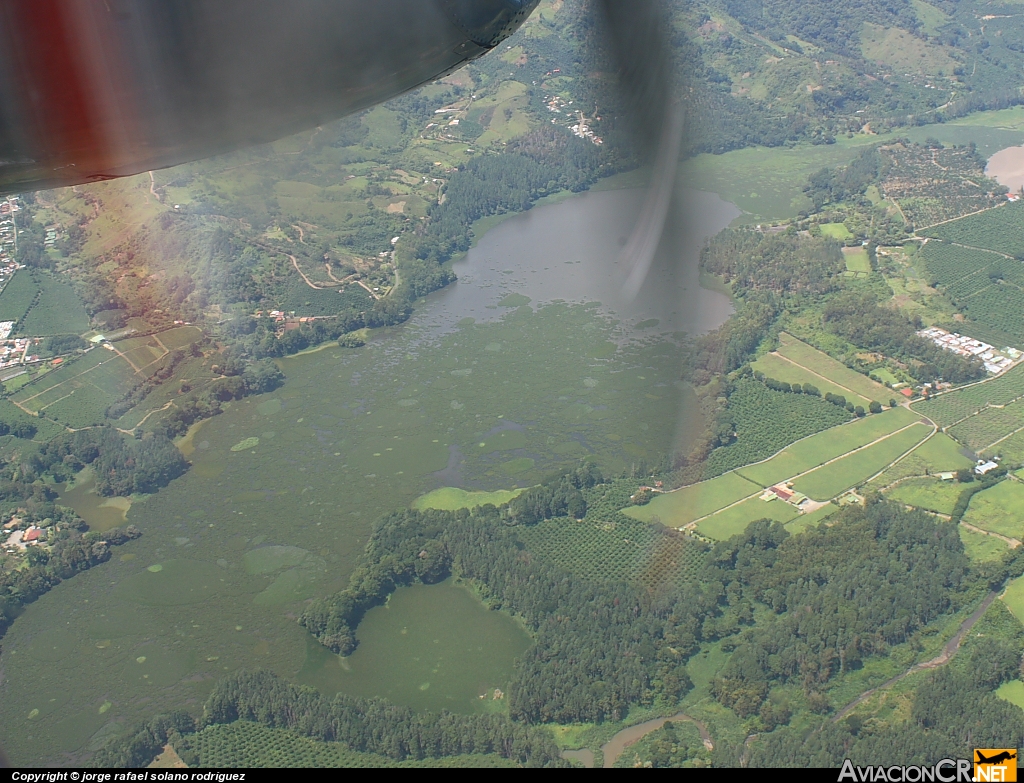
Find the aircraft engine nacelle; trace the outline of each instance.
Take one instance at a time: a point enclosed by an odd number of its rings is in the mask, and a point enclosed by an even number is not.
[[[0,0],[0,193],[33,190],[114,178],[215,155],[245,146],[269,142],[371,106],[446,75],[497,46],[523,23],[540,0]]]

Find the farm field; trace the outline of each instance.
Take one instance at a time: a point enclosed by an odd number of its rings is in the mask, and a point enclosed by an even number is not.
[[[790,446],[766,462],[739,469],[738,473],[745,478],[766,487],[799,474],[830,460],[840,456],[910,424],[918,418],[904,408],[895,408],[824,431]]]
[[[13,321],[20,322],[25,316],[39,292],[39,288],[28,270],[24,269],[17,271],[0,293],[0,321]]]
[[[889,498],[909,506],[944,514],[951,514],[963,489],[962,485],[954,481],[944,481],[934,478],[908,479],[887,493]]]
[[[1009,610],[1022,622],[1024,622],[1024,578],[1019,577],[1010,583],[1001,598]]]
[[[858,404],[871,402],[868,398],[858,395],[851,396],[850,391],[836,384],[823,379],[804,368],[773,353],[769,353],[760,357],[751,365],[754,370],[762,372],[767,376],[783,382],[804,384],[809,383],[817,387],[823,395],[828,392],[846,397]]]
[[[80,359],[46,375],[15,393],[11,399],[21,407],[33,413],[43,410],[51,417],[71,427],[85,427],[103,422],[105,409],[127,389],[132,380],[132,370],[124,360],[114,352],[99,348],[95,348]]]
[[[793,534],[801,532],[812,527],[816,527],[820,522],[839,510],[838,506],[830,503],[816,511],[800,515],[791,521],[785,524],[786,530]]]
[[[566,518],[551,519],[523,529],[522,534],[531,551],[549,558],[565,569],[582,576],[604,580],[617,579],[635,581],[660,581],[667,576],[676,575],[686,579],[695,578],[704,557],[705,547],[680,535],[616,514],[614,520],[577,522]]]
[[[994,447],[990,453],[1000,455],[1005,459],[1015,463],[1020,463],[1024,462],[1024,431],[1011,436]]]
[[[960,524],[958,531],[966,553],[973,561],[980,562],[998,560],[1008,549],[1008,545],[998,538],[973,531]]]
[[[941,427],[948,427],[981,410],[989,405],[1005,405],[1024,396],[1024,363],[1013,368],[994,379],[940,395],[930,400],[925,400],[914,403],[911,409],[933,420]]]
[[[816,500],[826,501],[859,484],[867,479],[921,441],[927,436],[928,432],[924,425],[916,425],[896,434],[886,440],[817,470],[797,480],[794,485],[794,489]]]
[[[719,512],[697,523],[696,531],[714,540],[725,540],[744,531],[751,522],[764,518],[772,519],[784,523],[791,522],[801,514],[794,506],[780,500],[763,501],[756,497]]]
[[[882,489],[904,478],[974,467],[974,461],[962,453],[963,447],[946,434],[939,432],[909,455],[869,484],[869,489]]]
[[[892,395],[891,390],[852,370],[831,357],[783,331],[779,336],[780,344],[778,353],[787,358],[849,390],[870,400],[887,401]],[[849,392],[843,391],[845,397]]]
[[[657,495],[652,501],[643,506],[626,507],[622,512],[632,518],[646,522],[654,521],[655,516],[663,524],[670,527],[681,527],[701,517],[712,513],[743,498],[758,492],[762,487],[734,473],[727,473],[717,478],[667,493]]]
[[[964,217],[945,224],[927,229],[921,232],[925,236],[978,248],[986,249],[1012,256],[1024,256],[1024,202],[1017,202]]]
[[[203,337],[203,332],[197,327],[191,326],[180,326],[159,333],[153,336],[169,351],[186,348]]]
[[[950,435],[973,451],[980,453],[989,446],[1001,440],[1014,431],[1024,427],[1024,399],[999,408],[988,408],[956,425],[948,430]]]
[[[863,248],[843,248],[843,253],[846,264],[847,271],[858,274],[869,274],[871,271],[870,259],[867,251]]]
[[[997,484],[991,488],[975,494],[964,517],[964,521],[984,530],[991,531],[1006,536],[1024,540],[1024,483],[1010,479]]]
[[[17,327],[18,333],[30,336],[45,336],[61,334],[80,334],[89,330],[89,318],[78,296],[70,286],[44,274],[39,274],[35,281],[39,295],[38,300]],[[25,270],[15,276],[21,276]]]

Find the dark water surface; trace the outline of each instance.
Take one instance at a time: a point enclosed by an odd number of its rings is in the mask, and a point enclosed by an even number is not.
[[[630,303],[615,298],[618,243],[637,208],[636,193],[585,195],[511,219],[488,234],[458,267],[462,282],[428,299],[409,324],[379,333],[363,350],[328,348],[280,361],[288,382],[274,393],[231,404],[225,413],[199,426],[182,445],[194,467],[158,494],[133,502],[126,519],[142,528],[143,538],[117,549],[111,561],[59,585],[27,608],[4,636],[0,670],[0,723],[5,748],[16,764],[73,763],[114,736],[158,712],[183,707],[197,711],[218,677],[239,668],[264,668],[332,690],[387,693],[397,701],[425,709],[478,709],[482,689],[505,688],[513,659],[523,648],[522,634],[505,616],[492,616],[460,588],[445,586],[401,591],[359,631],[366,645],[343,669],[340,660],[315,646],[295,621],[308,599],[343,588],[376,518],[442,485],[491,490],[527,486],[589,454],[610,474],[639,459],[656,460],[689,434],[675,424],[692,405],[692,392],[679,382],[678,346],[660,332],[664,329],[699,331],[717,327],[729,314],[728,299],[697,289],[696,254],[704,235],[728,223],[737,211],[711,194],[690,194],[704,230],[687,235],[690,246],[680,272],[660,269],[655,295]],[[449,622],[457,624],[467,663],[458,665],[458,648],[435,649],[432,633]],[[404,612],[408,600],[423,625],[392,619]],[[713,306],[693,310],[687,297]],[[482,645],[488,661],[471,662]]]

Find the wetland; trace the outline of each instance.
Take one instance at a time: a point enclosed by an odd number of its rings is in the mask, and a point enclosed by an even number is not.
[[[494,710],[493,688],[500,687],[527,640],[512,620],[487,611],[464,588],[448,585],[401,590],[360,627],[361,647],[344,663],[315,644],[295,620],[306,600],[344,588],[376,517],[441,487],[490,492],[527,487],[590,456],[610,475],[640,460],[657,461],[689,433],[677,425],[693,394],[679,380],[679,332],[702,332],[720,325],[732,310],[727,296],[699,289],[696,258],[705,236],[729,224],[738,211],[712,194],[691,193],[687,198],[702,224],[684,237],[685,258],[658,258],[650,281],[659,294],[626,301],[619,294],[619,246],[640,206],[637,192],[587,194],[510,219],[481,238],[477,246],[455,266],[461,282],[428,298],[407,325],[379,331],[362,350],[327,347],[279,362],[288,380],[274,393],[237,401],[187,436],[191,471],[155,495],[135,499],[125,516],[144,536],[120,548],[113,560],[59,585],[27,608],[6,634],[0,664],[0,715],[7,751],[18,764],[73,763],[123,730],[161,710],[198,707],[219,676],[240,668],[263,668],[325,689],[384,696],[420,709]],[[100,501],[83,482],[65,498],[76,506]]]

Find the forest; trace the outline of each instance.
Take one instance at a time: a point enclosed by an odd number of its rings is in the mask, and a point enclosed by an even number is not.
[[[528,767],[567,767],[549,733],[496,715],[460,715],[449,713],[420,713],[379,700],[364,700],[341,694],[331,699],[310,688],[295,686],[267,671],[239,671],[219,681],[205,704],[200,722],[184,711],[158,716],[101,750],[94,758],[95,765],[106,767],[145,767],[167,742],[210,725],[246,720],[271,728],[287,728],[317,740],[342,743],[353,750],[375,754],[396,760],[425,760],[472,754],[495,754]]]
[[[973,747],[1022,747],[1024,740],[1024,716],[1020,708],[996,696],[994,691],[1000,684],[1020,676],[1020,650],[1024,637],[1020,623],[996,600],[952,662],[937,671],[918,675],[922,680],[910,696],[908,708],[883,720],[867,719],[855,713],[840,721],[824,720],[811,731],[796,732],[788,728],[764,735],[751,745],[747,759],[750,766],[801,766],[838,767],[846,757],[858,765],[931,764],[941,758],[972,758]]]

